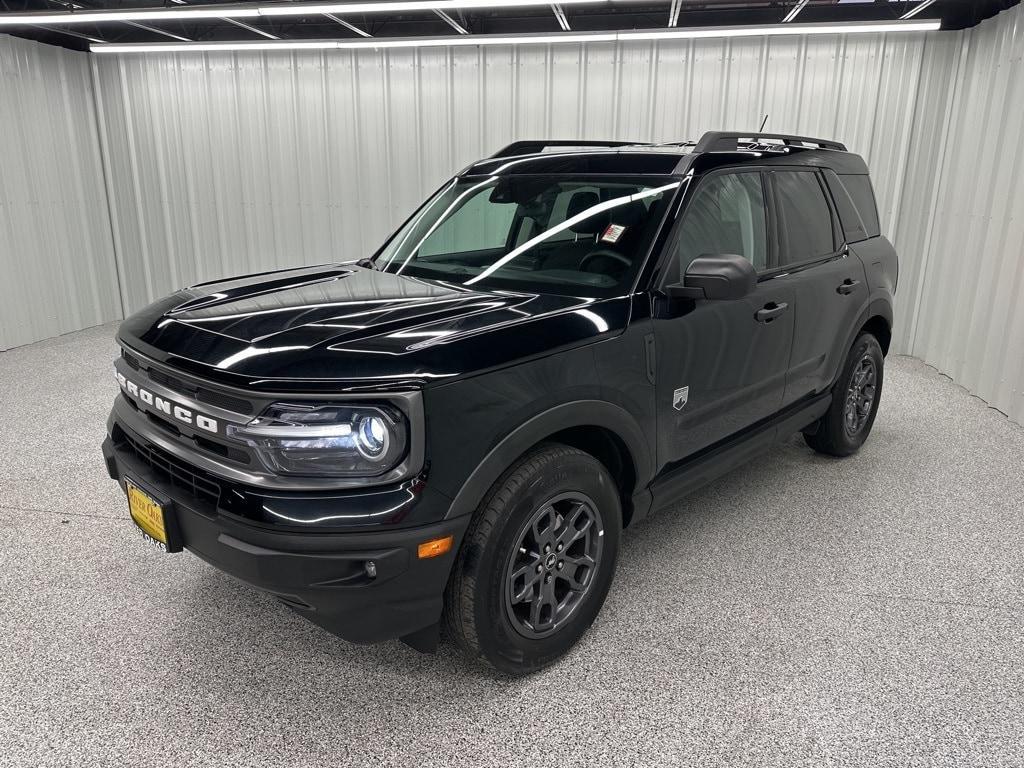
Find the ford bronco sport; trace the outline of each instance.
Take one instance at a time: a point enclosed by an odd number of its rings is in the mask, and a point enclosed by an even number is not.
[[[538,669],[563,655],[595,620],[612,582],[622,530],[799,430],[816,451],[841,457],[857,451],[869,433],[879,404],[898,258],[880,228],[867,166],[838,142],[779,134],[710,132],[694,144],[644,145],[613,142],[520,142],[466,168],[432,195],[371,258],[222,280],[181,290],[126,319],[119,329],[119,387],[103,448],[109,473],[127,492],[130,515],[145,535],[168,553],[187,549],[345,639],[361,644],[399,637],[420,651],[435,648],[442,628],[465,651],[512,675]]]

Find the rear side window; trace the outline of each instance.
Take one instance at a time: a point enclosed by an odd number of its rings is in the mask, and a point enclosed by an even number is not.
[[[772,171],[770,175],[774,189],[779,225],[780,246],[777,263],[771,268],[778,268],[827,256],[835,252],[835,244],[832,223],[832,213],[817,175],[814,171]]]
[[[870,236],[853,200],[837,175],[832,170],[824,170],[824,176],[836,206],[843,230],[846,242],[851,243],[862,241]]]
[[[865,226],[868,238],[880,235],[880,226],[876,203],[869,175],[840,175],[840,179],[853,202]]]

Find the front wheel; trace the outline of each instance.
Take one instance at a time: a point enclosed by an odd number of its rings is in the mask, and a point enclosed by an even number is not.
[[[882,390],[884,357],[881,347],[875,336],[869,333],[862,333],[855,341],[849,352],[839,379],[833,389],[830,408],[818,423],[816,431],[804,434],[804,439],[809,446],[818,452],[841,457],[855,453],[865,441],[871,430],[876,416]]]
[[[572,647],[593,622],[604,601],[613,578],[621,528],[621,507],[618,490],[606,468],[590,455],[569,446],[548,443],[523,457],[496,482],[469,528],[445,596],[445,624],[452,639],[471,656],[483,658],[502,672],[516,675],[529,673],[552,663]]]

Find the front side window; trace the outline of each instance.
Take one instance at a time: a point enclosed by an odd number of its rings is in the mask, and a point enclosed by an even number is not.
[[[500,289],[599,297],[628,290],[660,225],[670,199],[681,182],[668,178],[567,178],[551,176],[496,176],[455,179],[430,200],[392,237],[375,259],[375,266],[383,271],[489,289]]]
[[[669,256],[669,282],[679,282],[690,263],[699,256],[728,254],[739,255],[747,259],[759,270],[765,269],[767,256],[766,211],[760,173],[754,172],[717,174],[702,180],[687,205]]]

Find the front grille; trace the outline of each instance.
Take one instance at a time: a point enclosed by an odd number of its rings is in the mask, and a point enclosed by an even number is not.
[[[180,378],[149,365],[145,365],[133,355],[122,349],[122,356],[129,366],[136,370],[142,370],[151,380],[172,390],[193,397],[197,400],[213,406],[218,407],[241,414],[253,414],[255,409],[251,401],[198,385],[188,383]]]
[[[179,392],[191,394],[197,391],[197,387],[187,385],[181,380],[165,373],[157,369],[151,367],[147,369],[147,374],[150,379],[171,389]]]
[[[247,414],[252,414],[254,409],[252,403],[244,399],[202,388],[199,388],[196,393],[196,399],[208,404],[238,413]]]
[[[129,451],[162,478],[174,486],[183,489],[197,499],[216,505],[220,502],[222,488],[221,483],[211,475],[156,446],[136,438],[115,425],[112,437],[118,449]]]

